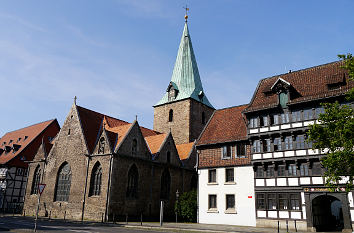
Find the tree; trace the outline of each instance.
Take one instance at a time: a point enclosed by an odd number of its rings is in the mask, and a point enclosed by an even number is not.
[[[319,116],[319,124],[310,125],[308,133],[308,140],[313,143],[313,148],[323,150],[328,154],[320,160],[325,169],[326,185],[333,191],[339,187],[339,181],[345,182],[346,188],[348,191],[352,186],[354,175],[354,109],[349,105],[341,105],[337,102],[333,103],[324,103],[325,112]],[[348,71],[349,77],[354,82],[354,57],[350,54],[337,56],[345,63],[342,67]],[[354,87],[347,94],[347,100],[351,103],[354,99]],[[349,176],[349,179],[344,178]]]
[[[188,192],[184,192],[179,198],[178,202],[175,203],[175,211],[177,212],[178,216],[182,217],[182,220],[186,222],[196,222],[197,218],[197,190],[193,190]]]

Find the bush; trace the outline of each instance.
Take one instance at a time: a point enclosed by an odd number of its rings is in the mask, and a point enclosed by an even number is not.
[[[187,222],[196,222],[197,218],[197,190],[193,190],[188,192],[184,192],[179,198],[178,202],[175,203],[175,211],[177,212],[179,219],[182,219],[182,221]]]

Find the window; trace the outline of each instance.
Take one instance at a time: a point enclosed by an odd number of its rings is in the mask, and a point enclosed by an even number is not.
[[[287,210],[288,208],[288,195],[286,194],[278,194],[279,208],[281,210]]]
[[[230,159],[231,157],[231,146],[223,146],[222,149],[222,159]]]
[[[228,168],[226,169],[225,170],[225,182],[234,182],[234,168]]]
[[[297,175],[297,171],[296,166],[295,164],[289,164],[288,167],[288,175],[291,176],[296,176]]]
[[[260,126],[268,126],[269,124],[268,120],[268,116],[261,116],[260,119]]]
[[[132,149],[131,152],[132,150],[132,154],[134,157],[137,153],[137,139],[133,139],[132,142]]]
[[[216,169],[210,169],[212,170],[208,170],[208,183],[216,183]]]
[[[263,152],[271,152],[271,140],[269,139],[267,139],[263,141]]]
[[[286,91],[282,91],[279,95],[279,104],[280,104],[282,108],[286,108],[287,107],[288,99],[288,93]]]
[[[167,163],[170,163],[171,159],[171,155],[170,151],[167,151],[167,156],[166,154],[167,158]]]
[[[300,166],[300,175],[303,176],[307,176],[309,175],[308,164],[304,163],[303,162]]]
[[[298,194],[290,194],[290,209],[293,210],[300,210],[300,198]]]
[[[285,176],[285,165],[279,165],[277,169],[277,175],[280,176]]]
[[[281,138],[274,138],[274,144],[273,142],[274,146],[274,151],[281,151],[282,149],[282,145]]]
[[[292,136],[288,136],[286,137],[285,138],[284,142],[285,146],[285,150],[289,150],[293,149],[293,147]]]
[[[263,177],[264,175],[264,171],[262,166],[258,166],[257,168],[256,166],[256,177],[259,178]]]
[[[261,149],[260,140],[255,140],[253,143],[253,145],[252,149],[253,153],[260,153],[261,151]]]
[[[292,114],[292,122],[296,122],[301,121],[301,110],[295,110],[297,111],[293,111]]]
[[[289,123],[289,114],[287,113],[282,113],[281,116],[281,120],[282,124]]]
[[[105,148],[105,138],[103,137],[101,137],[99,141],[98,155],[99,154],[104,154]]]
[[[97,162],[94,166],[92,170],[90,182],[90,185],[89,196],[96,196],[100,195],[101,188],[102,172],[102,168],[99,162]]]
[[[296,138],[296,149],[304,149],[305,147],[305,139],[304,135],[297,135]]]
[[[324,108],[325,107],[320,106],[322,107],[317,107],[315,110],[315,115],[316,119],[318,119],[320,114],[321,114],[325,113]]]
[[[312,120],[313,118],[313,110],[311,109],[306,109],[303,111],[304,117],[305,122],[307,120]]]
[[[267,194],[267,209],[269,210],[273,210],[277,209],[276,196],[276,194]]]
[[[216,209],[217,207],[217,202],[216,195],[209,195],[209,202],[208,200],[209,204],[208,206],[209,208],[207,209]]]
[[[173,111],[171,108],[169,111],[169,116],[168,121],[171,122],[173,121]]]
[[[276,115],[270,115],[270,124],[273,125],[278,125],[280,123],[279,120],[279,115],[275,114]]]
[[[38,185],[40,184],[41,180],[41,173],[42,175],[41,170],[39,165],[38,165],[35,170],[33,178],[31,193],[32,194],[38,194]]]
[[[241,143],[237,145],[236,146],[236,157],[245,157],[246,155],[246,144],[242,143]]]
[[[265,209],[265,194],[258,194],[257,192],[256,197],[256,201],[257,209]]]
[[[165,169],[163,173],[162,172],[161,181],[161,191],[160,195],[161,199],[169,199],[170,191],[171,178],[168,169]]]
[[[56,188],[55,195],[55,201],[68,201],[70,193],[71,179],[71,169],[68,163],[63,163],[63,165],[59,168],[58,172]]]
[[[266,172],[266,176],[269,177],[274,177],[274,167],[270,166],[268,166]]]
[[[322,175],[322,167],[320,163],[321,162],[313,162],[312,169],[312,175]]]
[[[227,194],[226,197],[226,210],[236,209],[235,208],[235,195],[231,194]]]
[[[206,122],[205,112],[202,112],[202,124],[205,124]]]
[[[258,126],[258,118],[256,117],[252,118],[250,118],[249,127],[252,128],[257,128]]]
[[[139,177],[138,170],[135,164],[129,169],[128,176],[128,182],[126,194],[126,197],[131,198],[137,198],[138,196],[138,181]]]

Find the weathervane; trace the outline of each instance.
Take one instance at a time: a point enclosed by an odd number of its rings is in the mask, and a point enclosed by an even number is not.
[[[183,7],[185,10],[186,11],[185,15],[184,19],[185,17],[185,21],[186,23],[188,18],[188,14],[189,8],[187,6],[187,5],[184,7]]]

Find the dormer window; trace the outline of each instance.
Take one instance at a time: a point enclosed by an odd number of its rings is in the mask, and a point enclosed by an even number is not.
[[[12,147],[8,146],[5,146],[5,153],[7,153],[11,151]]]
[[[22,145],[14,144],[13,145],[13,151],[14,153],[19,150],[19,149],[21,146]]]
[[[204,92],[202,91],[200,91],[198,95],[198,96],[200,100],[201,101],[202,101],[204,96]]]
[[[178,94],[178,89],[176,85],[177,84],[175,84],[172,82],[171,81],[167,89],[168,95],[168,101],[171,101],[175,100]]]
[[[271,88],[272,91],[277,93],[278,95],[279,105],[283,108],[287,108],[287,105],[289,101],[289,91],[291,88],[291,84],[285,80],[281,78],[278,78]]]
[[[283,91],[281,92],[280,92],[278,96],[279,96],[279,103],[282,108],[286,108],[287,106],[287,104],[289,100],[288,96],[288,92],[287,91]]]
[[[29,137],[27,136],[25,136],[24,139],[25,140]]]

